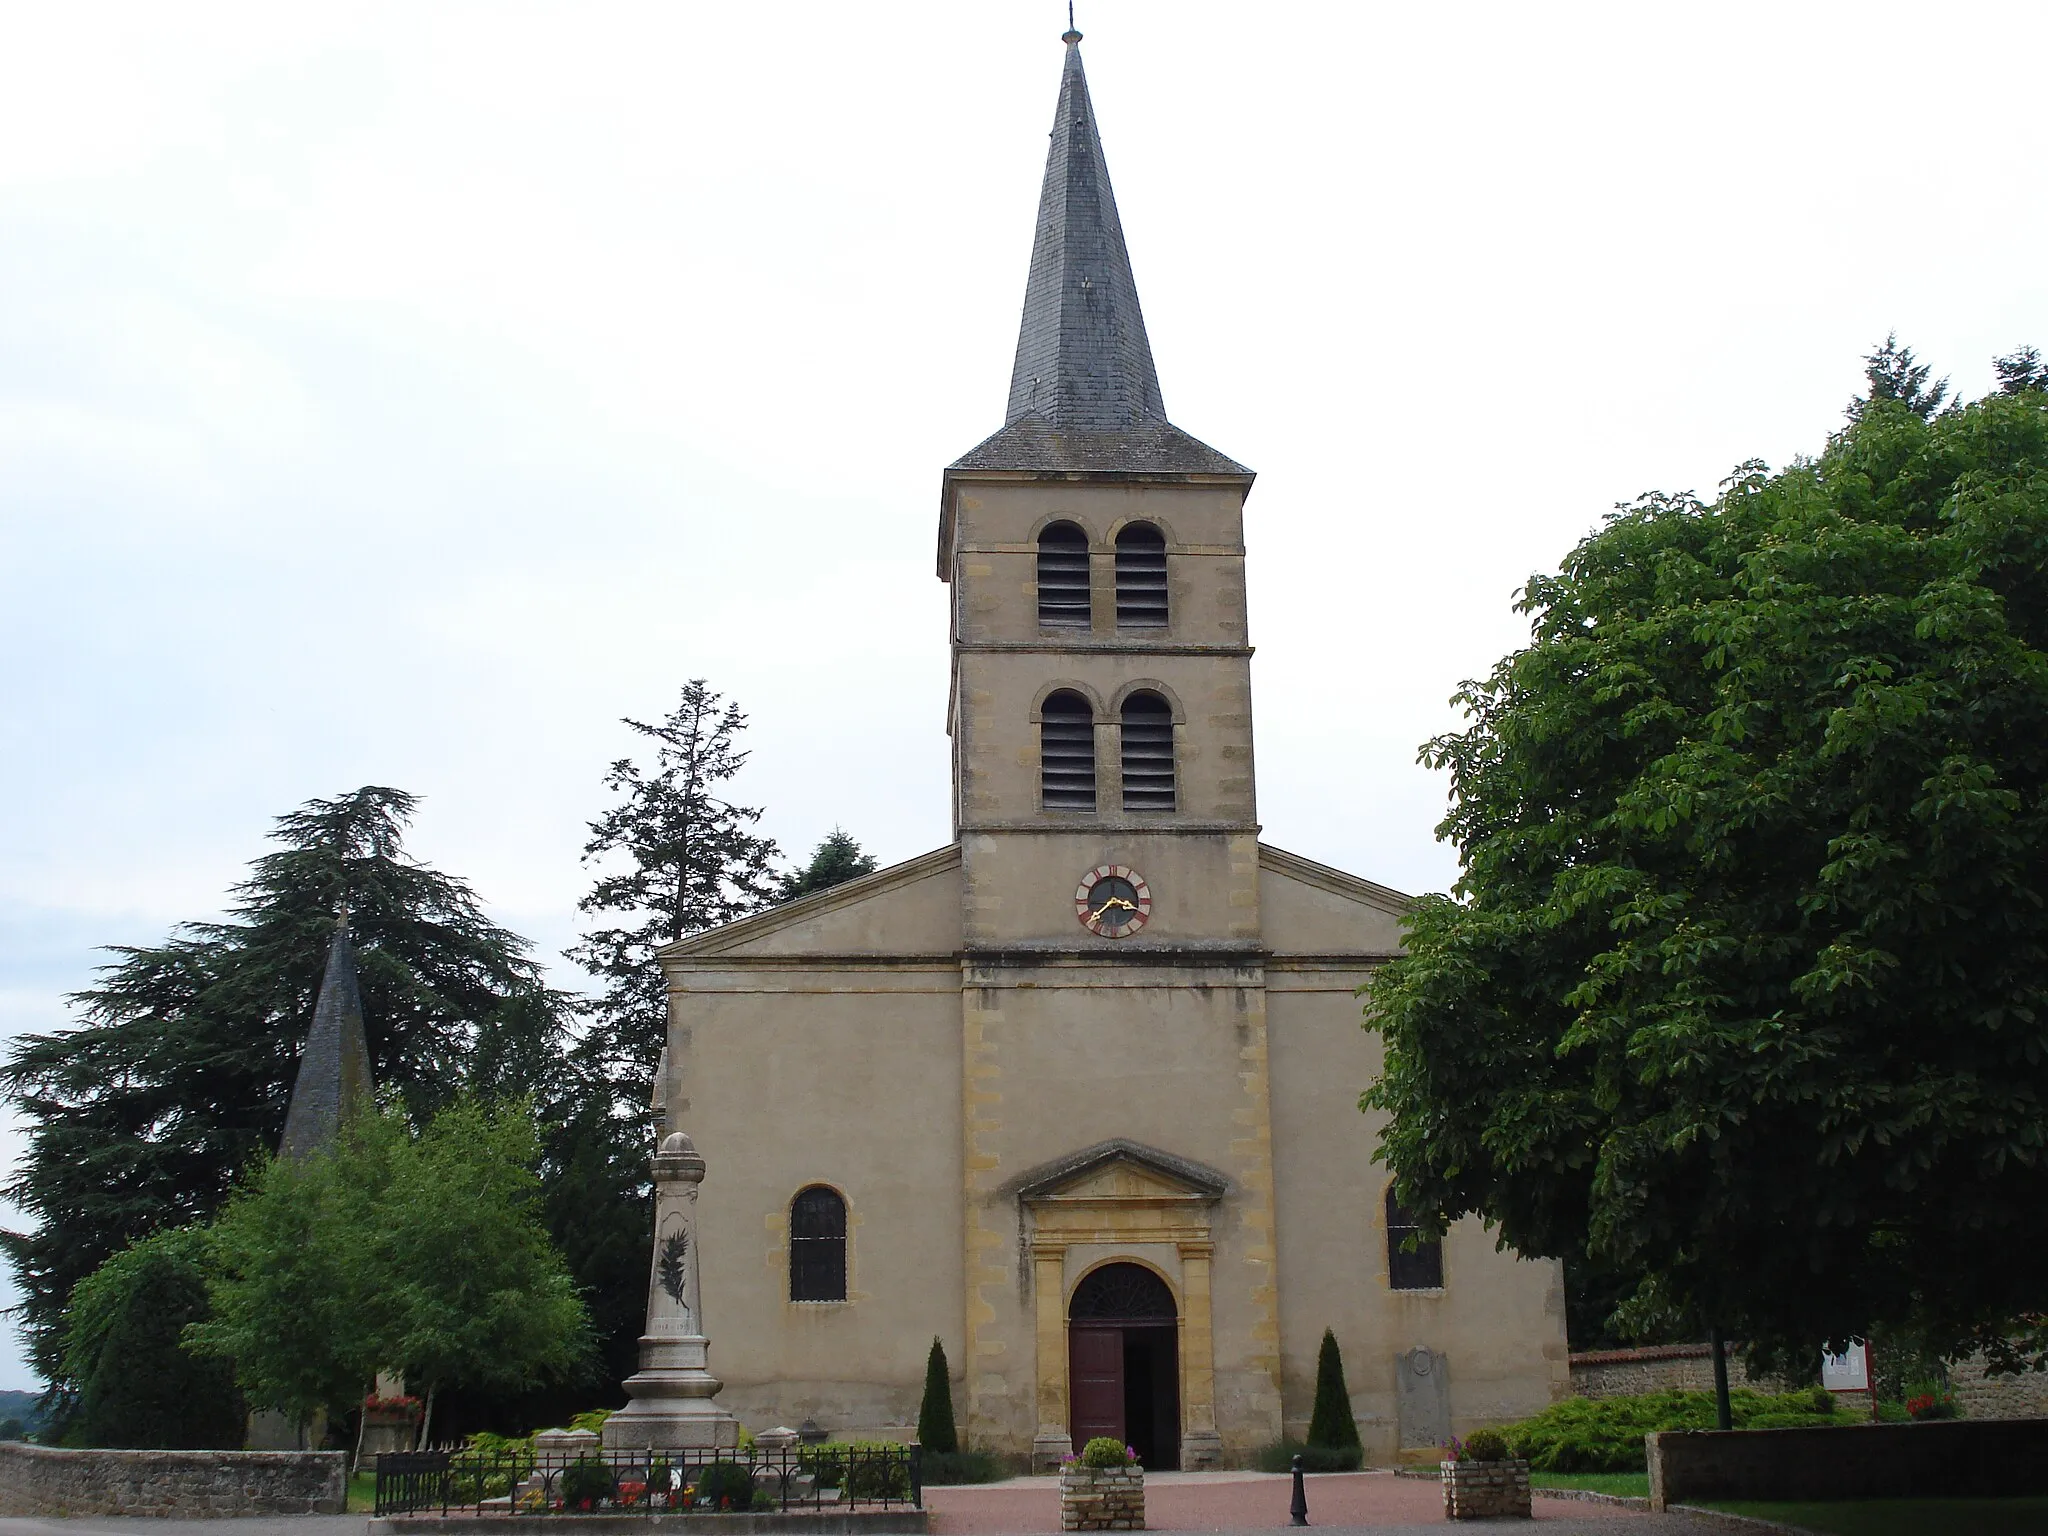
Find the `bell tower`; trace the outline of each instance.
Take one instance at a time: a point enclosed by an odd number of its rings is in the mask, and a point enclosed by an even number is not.
[[[937,574],[951,584],[954,831],[962,849],[967,946],[1144,950],[1183,944],[1258,944],[1257,831],[1243,554],[1243,507],[1253,473],[1168,421],[1078,47],[1081,34],[1069,29],[1004,427],[944,472]],[[1096,870],[1141,875],[1145,901],[1125,875],[1102,887],[1107,912],[1087,897]]]

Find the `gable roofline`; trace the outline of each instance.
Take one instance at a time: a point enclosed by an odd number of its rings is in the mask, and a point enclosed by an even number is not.
[[[1005,1184],[999,1193],[1023,1201],[1054,1195],[1060,1187],[1112,1162],[1127,1161],[1189,1189],[1191,1193],[1213,1198],[1223,1197],[1231,1188],[1229,1177],[1212,1167],[1124,1138],[1111,1138],[1027,1170]]]
[[[764,937],[792,925],[838,909],[853,905],[960,865],[959,844],[953,843],[762,912],[677,940],[654,951],[656,961],[720,955],[726,947]]]
[[[1404,915],[1415,902],[1415,897],[1284,850],[1261,841],[1258,846],[1261,868],[1292,878],[1332,894],[1397,915]]]

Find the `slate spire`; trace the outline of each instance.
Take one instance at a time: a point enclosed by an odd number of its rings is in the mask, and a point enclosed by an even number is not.
[[[354,951],[345,910],[340,914],[289,1105],[278,1155],[295,1159],[333,1144],[342,1122],[371,1101],[373,1084]]]
[[[1078,45],[1082,35],[1070,26],[1042,190],[1004,427],[949,467],[954,471],[1209,475],[1249,479],[1252,472],[1168,422]]]
[[[1071,29],[1063,35],[1066,53],[1040,202],[1006,422],[1036,413],[1056,428],[1085,431],[1116,430],[1166,415],[1081,58],[1081,33]]]

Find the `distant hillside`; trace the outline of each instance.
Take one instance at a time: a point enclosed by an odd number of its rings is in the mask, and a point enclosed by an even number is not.
[[[31,1432],[40,1422],[41,1415],[37,1409],[40,1393],[23,1391],[0,1391],[0,1421],[18,1417]]]

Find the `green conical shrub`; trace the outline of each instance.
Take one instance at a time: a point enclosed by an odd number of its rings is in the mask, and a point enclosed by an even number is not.
[[[1326,1329],[1319,1351],[1315,1399],[1306,1444],[1311,1447],[1349,1450],[1362,1449],[1356,1423],[1352,1414],[1338,1345],[1331,1330]]]
[[[934,1337],[928,1357],[927,1372],[918,1423],[918,1440],[927,1453],[952,1454],[959,1450],[952,1403],[948,1363],[940,1339]]]

